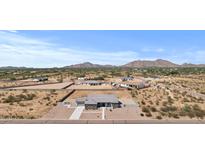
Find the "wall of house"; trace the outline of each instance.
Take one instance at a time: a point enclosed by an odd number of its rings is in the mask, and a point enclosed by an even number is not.
[[[119,108],[120,107],[120,103],[116,104],[112,104],[113,108]]]
[[[93,110],[96,110],[97,109],[97,105],[91,104],[85,104],[85,109],[87,110],[91,110],[89,109]]]

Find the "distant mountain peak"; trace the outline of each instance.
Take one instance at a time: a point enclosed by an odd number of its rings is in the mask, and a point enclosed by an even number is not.
[[[169,61],[161,59],[156,59],[158,60],[138,60],[128,63],[122,66],[125,67],[137,67],[135,68],[139,67],[137,68],[150,67],[176,67],[180,66]]]
[[[106,65],[94,64],[90,62],[83,62],[83,63],[71,65],[70,66],[66,66],[66,67],[71,68],[94,68],[107,67],[116,67],[112,65]]]

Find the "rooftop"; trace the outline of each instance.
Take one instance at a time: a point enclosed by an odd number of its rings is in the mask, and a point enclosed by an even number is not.
[[[79,101],[85,100],[85,104],[90,104],[105,103],[110,103],[114,104],[117,103],[115,104],[119,103],[119,101],[117,97],[115,95],[111,94],[91,94],[93,95],[89,95],[85,98],[87,99],[81,98],[76,100],[76,101],[81,100]]]
[[[87,81],[83,81],[80,83],[91,84],[97,84],[102,83],[100,81],[90,80],[85,80]]]

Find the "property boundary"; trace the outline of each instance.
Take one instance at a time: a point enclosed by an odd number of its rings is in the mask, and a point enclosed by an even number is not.
[[[65,89],[71,86],[72,85],[74,85],[74,82],[73,82],[68,85],[60,89]]]
[[[17,88],[23,87],[34,86],[44,85],[57,84],[61,82],[53,82],[53,83],[39,84],[32,84],[28,85],[14,86],[4,87],[0,87],[0,89],[4,89]]]
[[[205,124],[205,120],[28,120],[19,120],[15,119],[3,120],[4,119],[0,120],[0,124]]]
[[[75,92],[75,90],[71,90],[68,94],[66,94],[63,98],[58,101],[61,102],[62,102],[71,95]]]

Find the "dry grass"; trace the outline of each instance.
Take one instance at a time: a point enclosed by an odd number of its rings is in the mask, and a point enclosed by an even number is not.
[[[11,90],[7,91],[0,91],[0,118],[7,119],[7,118],[18,119],[35,119],[40,117],[47,113],[50,109],[57,105],[57,101],[67,94],[67,92],[65,91],[44,90],[43,90]]]
[[[155,86],[137,91],[132,91],[132,96],[134,96],[138,101],[142,110],[142,114],[148,117],[153,117],[157,119],[184,119],[197,118],[203,119],[205,116],[205,100],[199,97],[198,98],[197,92],[200,92],[195,89],[197,86],[201,91],[205,86],[203,83],[205,81],[200,81],[199,79],[189,78],[172,78],[168,80],[166,79],[162,82],[156,84],[156,86]],[[185,110],[188,108],[190,110]],[[193,93],[192,91],[193,88]]]

